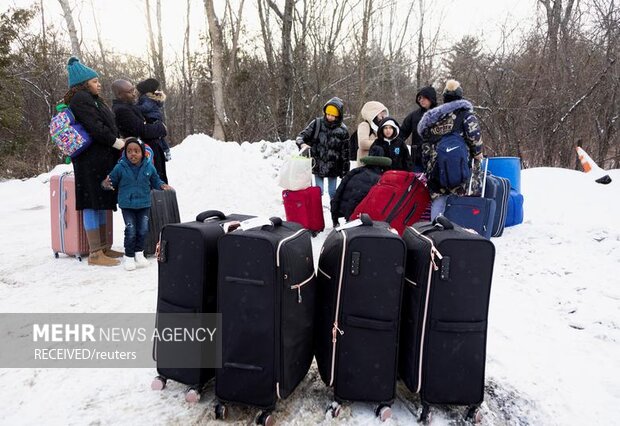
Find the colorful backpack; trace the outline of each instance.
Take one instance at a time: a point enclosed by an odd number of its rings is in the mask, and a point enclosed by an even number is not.
[[[92,141],[88,134],[81,124],[77,122],[73,113],[65,104],[61,104],[57,106],[58,113],[52,119],[49,126],[51,139],[52,141],[64,155],[68,156],[74,159],[88,147]]]

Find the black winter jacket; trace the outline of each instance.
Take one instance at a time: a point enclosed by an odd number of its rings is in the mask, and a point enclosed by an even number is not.
[[[394,170],[413,171],[413,164],[410,152],[406,144],[400,135],[399,126],[395,119],[391,117],[385,117],[380,123],[377,138],[371,147],[371,150],[381,148],[382,154],[376,154],[388,157],[392,160],[392,164],[389,168],[389,170]],[[384,138],[383,128],[388,125],[390,125],[395,129],[395,133],[389,141]]]
[[[437,107],[437,95],[435,90],[432,86],[422,87],[416,95],[416,103],[419,107],[418,109],[411,112],[403,121],[400,135],[405,142],[410,135],[411,137],[411,154],[413,163],[414,171],[424,171],[424,163],[422,157],[422,152],[421,148],[422,144],[422,137],[418,134],[417,129],[418,124],[424,114],[428,109],[423,108],[418,102],[418,98],[422,95],[432,101],[430,109]]]
[[[304,143],[310,146],[311,156],[315,160],[312,173],[321,177],[342,177],[348,172],[350,167],[349,156],[349,134],[346,125],[342,124],[343,108],[343,104],[341,100],[335,97],[329,100],[325,105],[323,109],[329,105],[335,106],[340,112],[338,119],[334,122],[329,122],[323,117],[318,117],[309,123],[305,129],[297,135],[296,142],[299,146]],[[315,130],[317,125],[320,126],[316,140],[314,138]]]
[[[112,146],[118,136],[118,132],[112,112],[102,99],[91,94],[87,91],[82,90],[75,93],[69,103],[71,109],[76,119],[84,128],[93,140],[92,144],[76,158],[72,159],[76,188],[76,210],[86,209],[107,210],[116,209],[117,195],[116,191],[102,190],[101,183],[113,168],[118,160],[120,152]]]
[[[347,173],[340,183],[337,189],[334,197],[331,201],[331,213],[333,223],[337,222],[339,217],[343,217],[348,221],[351,215],[357,206],[364,198],[368,193],[373,185],[379,181],[383,171],[382,167],[374,166],[363,166],[354,169]]]
[[[163,150],[158,139],[165,137],[167,133],[165,125],[160,121],[152,123],[147,123],[142,113],[137,105],[124,102],[114,99],[112,108],[114,112],[117,125],[122,137],[138,137],[146,144],[150,146],[154,154],[153,163],[162,181],[168,183],[166,171],[165,158]]]

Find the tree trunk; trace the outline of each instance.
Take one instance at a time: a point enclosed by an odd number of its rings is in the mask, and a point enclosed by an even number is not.
[[[68,0],[58,0],[63,11],[65,21],[66,21],[68,33],[70,38],[72,51],[72,55],[76,56],[82,60],[82,54],[80,44],[80,40],[78,39],[77,32],[74,21],[72,16],[72,12]]]
[[[228,119],[226,114],[224,90],[224,70],[223,55],[224,47],[221,27],[215,14],[213,0],[204,0],[205,9],[207,16],[209,35],[211,43],[212,53],[212,79],[213,105],[215,114],[213,138],[220,140],[225,140],[225,129],[228,123]]]

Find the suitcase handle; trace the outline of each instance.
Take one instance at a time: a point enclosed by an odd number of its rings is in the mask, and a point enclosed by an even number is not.
[[[366,213],[362,213],[359,218],[361,221],[363,226],[372,226],[373,224],[373,222],[370,216]]]
[[[269,220],[271,221],[274,228],[282,225],[283,222],[281,218],[279,217],[270,217]]]
[[[445,230],[455,229],[454,228],[454,226],[452,222],[444,216],[442,215],[438,215],[433,222],[433,225],[440,225]]]
[[[227,217],[220,211],[216,210],[207,210],[209,211],[204,211],[200,213],[196,216],[196,221],[201,222],[203,222],[211,218],[217,217],[218,219],[223,220]]]

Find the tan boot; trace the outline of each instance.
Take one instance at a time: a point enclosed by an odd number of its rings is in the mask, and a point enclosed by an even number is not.
[[[119,258],[123,257],[124,253],[111,249],[112,241],[108,241],[107,225],[102,225],[99,229],[99,233],[101,244],[104,248],[103,251],[106,256],[112,258]]]
[[[124,256],[124,253],[122,252],[117,251],[110,248],[105,248],[107,249],[103,249],[103,253],[108,257],[113,258],[120,258]]]
[[[111,258],[106,256],[102,250],[98,250],[98,251],[91,253],[88,258],[88,265],[109,266],[116,266],[120,264],[120,260]]]

